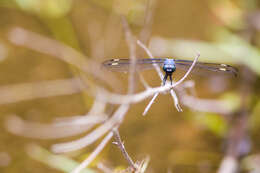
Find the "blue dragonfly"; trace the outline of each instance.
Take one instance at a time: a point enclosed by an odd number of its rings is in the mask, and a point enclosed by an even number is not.
[[[153,68],[153,64],[157,64],[162,67],[162,68],[165,73],[165,75],[163,79],[163,85],[165,85],[168,76],[172,85],[172,76],[173,72],[177,69],[181,69],[187,71],[193,62],[194,61],[168,58],[144,58],[142,59],[137,59],[136,65],[136,69],[138,70],[142,70],[149,69]],[[196,63],[192,71],[192,72],[196,72],[208,74],[208,72],[220,73],[234,75],[232,76],[237,76],[238,72],[237,69],[229,65],[225,64],[212,63],[200,62],[196,62]],[[107,68],[108,69],[115,71],[127,72],[129,69],[130,63],[130,59],[111,59],[103,62],[103,66]]]

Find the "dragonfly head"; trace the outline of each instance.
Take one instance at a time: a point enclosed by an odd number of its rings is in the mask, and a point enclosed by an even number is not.
[[[164,69],[165,73],[170,74],[172,74],[176,69],[175,63],[173,59],[165,59],[163,66],[163,71]]]

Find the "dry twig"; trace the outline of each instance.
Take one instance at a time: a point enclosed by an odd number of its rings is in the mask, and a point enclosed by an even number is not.
[[[137,169],[133,161],[127,152],[123,143],[120,136],[119,132],[117,128],[114,128],[113,130],[115,142],[113,142],[113,144],[117,145],[120,150],[122,153],[124,157],[125,158],[132,169],[135,170]]]

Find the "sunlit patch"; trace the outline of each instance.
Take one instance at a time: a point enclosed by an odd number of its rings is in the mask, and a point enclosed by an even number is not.
[[[219,70],[224,71],[228,71],[224,68],[219,68]]]
[[[114,66],[119,64],[118,63],[113,63],[110,65]]]

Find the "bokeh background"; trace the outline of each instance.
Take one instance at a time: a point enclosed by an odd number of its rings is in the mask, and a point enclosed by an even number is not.
[[[259,134],[260,126],[260,82],[259,78],[260,72],[260,2],[256,0],[156,0],[107,0],[103,1],[93,0],[0,0],[0,129],[0,172],[13,173],[36,173],[47,172],[51,173],[68,172],[72,160],[79,163],[85,159],[97,144],[92,145],[79,151],[63,155],[63,160],[49,161],[47,156],[39,157],[36,153],[29,155],[32,150],[28,144],[35,143],[48,155],[52,144],[76,139],[75,137],[56,140],[47,140],[22,137],[9,132],[6,123],[8,117],[15,115],[25,120],[44,123],[48,123],[59,117],[67,117],[85,114],[93,104],[93,98],[84,92],[63,92],[49,94],[47,89],[43,91],[37,89],[38,85],[33,89],[23,90],[24,84],[43,84],[40,82],[66,79],[78,76],[79,72],[73,67],[48,55],[17,45],[14,40],[19,36],[9,34],[17,27],[34,32],[68,46],[84,54],[86,58],[101,63],[105,60],[112,58],[125,58],[130,57],[121,20],[122,16],[126,18],[133,34],[145,43],[156,57],[163,57],[167,56],[193,60],[197,51],[201,54],[200,61],[226,63],[239,68],[239,77],[233,77],[214,74],[200,74],[188,76],[195,84],[193,91],[197,97],[205,101],[209,99],[223,102],[229,111],[223,114],[191,108],[182,104],[183,112],[178,112],[175,108],[171,97],[167,94],[159,96],[145,117],[141,115],[149,99],[133,105],[119,129],[127,150],[134,160],[140,160],[149,155],[150,161],[146,172],[208,173],[220,171],[222,163],[237,164],[241,172],[260,172],[260,159],[259,150],[260,138]],[[95,168],[98,162],[104,162],[113,169],[122,169],[127,168],[127,164],[118,148],[110,143],[92,164],[90,172],[101,172]],[[141,73],[151,86],[160,86],[160,80],[153,69]],[[124,94],[127,87],[127,74],[114,73],[122,84],[114,87]],[[138,47],[137,52],[138,58],[148,57],[144,51]],[[144,89],[138,81],[135,92],[139,92]],[[183,73],[177,70],[174,80],[178,80]],[[226,158],[232,157],[236,162],[224,162]],[[176,93],[181,100],[183,95]]]

